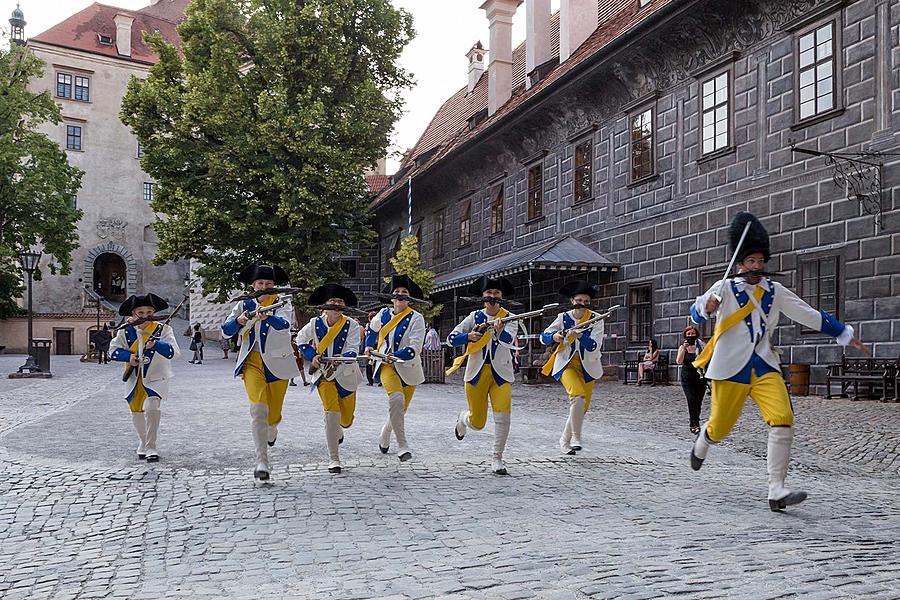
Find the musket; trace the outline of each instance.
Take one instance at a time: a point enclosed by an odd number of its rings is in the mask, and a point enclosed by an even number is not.
[[[164,321],[170,317],[170,315],[153,315],[149,317],[143,317],[137,318],[130,322],[126,320],[120,325],[116,327],[113,331],[116,332],[126,328],[131,325],[137,326],[147,322],[154,321]]]
[[[359,363],[360,357],[347,357],[343,356],[325,357],[320,356],[319,361],[322,366],[322,377],[329,381],[333,379],[338,367],[343,364]],[[314,375],[318,369],[311,364],[308,371],[309,375]]]
[[[244,311],[241,316],[245,317],[248,321],[244,326],[242,330],[246,330],[250,327],[254,326],[257,319],[257,315],[262,314],[266,314],[291,303],[291,298],[286,298],[283,300],[279,301],[267,306],[258,306],[256,309]]]
[[[772,272],[760,270],[752,270],[738,273],[735,277],[750,277],[754,276],[779,277],[784,276],[784,274],[779,272]]]
[[[292,296],[300,293],[304,291],[302,288],[293,288],[285,287],[283,288],[271,288],[247,293],[230,300],[231,302],[235,302],[250,299],[256,299],[263,296],[271,295]]]
[[[541,316],[547,312],[553,311],[559,308],[559,303],[553,303],[544,306],[540,309],[518,314],[510,315],[497,319],[490,319],[486,322],[476,326],[474,330],[482,333],[499,321],[502,324],[524,320],[537,316]]]
[[[746,223],[738,243],[735,248],[731,259],[721,280],[719,289],[720,292],[733,268],[734,264],[749,231],[752,221],[752,219]],[[722,300],[722,295],[713,292],[713,296],[720,304]]]
[[[615,310],[622,307],[619,305],[610,306],[605,313],[595,315],[587,320],[568,329],[561,330],[564,339],[573,334],[578,335],[590,329],[593,324],[605,320],[610,317]]]
[[[505,308],[510,307],[522,307],[523,303],[509,299],[504,299],[487,296],[478,297],[467,296],[463,297],[458,298],[466,303],[477,304],[482,304],[487,303],[499,305]]]
[[[189,289],[187,294],[185,294],[180,304],[162,321],[162,325],[156,328],[142,348],[139,357],[139,365],[145,364],[146,360],[144,352],[149,343],[159,340],[164,329],[171,321],[188,299],[190,291]],[[128,363],[123,373],[122,381],[126,383],[134,371],[136,367]],[[145,323],[151,319],[145,319]],[[140,336],[139,331],[136,335]]]
[[[376,359],[381,360],[387,364],[391,365],[396,364],[402,364],[408,362],[407,360],[401,359],[397,357],[392,354],[387,354],[373,350],[369,350],[368,356],[372,359]]]
[[[379,293],[375,294],[375,297],[381,300],[395,300],[406,301],[406,302],[422,304],[429,307],[432,305],[432,301],[417,298],[403,294],[388,294]]]

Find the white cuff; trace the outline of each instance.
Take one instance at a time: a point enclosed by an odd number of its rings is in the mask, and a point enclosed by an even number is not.
[[[854,330],[851,325],[845,324],[845,329],[840,335],[835,338],[838,344],[842,346],[847,346],[854,338]]]

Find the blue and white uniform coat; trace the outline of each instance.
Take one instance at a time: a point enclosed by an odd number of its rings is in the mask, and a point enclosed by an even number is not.
[[[566,367],[575,355],[578,354],[586,381],[592,381],[600,378],[603,374],[603,367],[601,361],[601,348],[605,335],[604,320],[592,324],[590,329],[575,337],[574,341],[570,343],[569,336],[564,339],[562,348],[555,355],[551,375],[554,379],[559,380]],[[578,323],[574,315],[574,309],[559,314],[555,320],[547,327],[541,335],[541,344],[555,346],[558,344],[552,339],[555,333],[572,328]],[[589,310],[588,319],[592,318],[597,314]]]
[[[421,362],[421,353],[423,348],[426,329],[424,318],[422,314],[414,310],[401,321],[388,335],[380,348],[376,347],[379,332],[381,328],[392,320],[395,314],[392,307],[385,307],[370,321],[364,345],[385,354],[392,353],[398,358],[408,362],[396,363],[393,366],[404,385],[419,385],[425,381],[424,371]],[[381,367],[382,361],[376,359],[373,373],[377,375]]]
[[[697,298],[691,309],[691,316],[694,323],[701,325],[712,316],[705,313],[706,302],[714,294],[721,296],[722,300],[716,313],[716,319],[721,320],[736,312],[750,301],[757,305],[744,320],[723,333],[717,342],[705,373],[707,378],[713,380],[724,380],[749,384],[752,372],[758,377],[770,372],[780,372],[779,357],[771,345],[771,336],[778,324],[782,314],[807,328],[822,332],[834,338],[844,347],[855,337],[852,326],[843,324],[827,312],[816,310],[783,285],[763,277],[757,285],[751,285],[739,276],[725,281],[723,289],[721,281],[717,282],[705,293]],[[761,286],[765,291],[758,305],[755,296],[757,286]]]
[[[162,329],[162,333],[151,349],[145,351],[143,336],[138,335],[137,327],[129,326],[118,331],[110,346],[110,358],[115,361],[128,362],[133,354],[130,350],[136,340],[138,341],[137,353],[140,357],[142,352],[146,362],[135,369],[125,383],[127,393],[126,397],[129,401],[134,393],[138,380],[138,370],[140,369],[144,387],[149,397],[156,396],[163,400],[167,398],[168,386],[168,381],[172,376],[171,360],[181,355],[172,327],[166,324],[158,323]]]
[[[295,341],[300,351],[307,361],[312,361],[315,356],[334,357],[340,356],[349,357],[355,357],[359,354],[353,349],[358,347],[361,327],[354,319],[348,318],[338,335],[328,348],[319,348],[319,341],[326,336],[329,329],[324,316],[319,316],[311,319],[296,335]],[[339,389],[339,393],[344,397],[357,390],[362,379],[358,363],[345,363],[337,366],[335,372],[334,380]],[[322,376],[321,367],[313,375],[313,386],[317,386]]]
[[[503,330],[498,334],[491,325],[483,334],[492,337],[491,341],[477,353],[470,355],[466,362],[466,369],[464,375],[465,382],[475,385],[486,362],[490,364],[495,381],[501,385],[507,382],[512,383],[515,378],[514,374],[513,359],[514,344],[519,325],[516,321],[505,323]],[[464,348],[468,343],[468,335],[476,326],[486,323],[491,319],[483,309],[479,309],[472,312],[457,325],[448,336],[447,341],[451,346]],[[514,316],[512,312],[507,317]]]
[[[247,311],[255,311],[259,305],[255,299],[245,299],[234,306],[229,317],[222,326],[222,332],[228,338],[239,332],[241,345],[234,376],[238,377],[242,372],[247,358],[251,351],[260,352],[265,369],[267,381],[271,382],[280,379],[290,379],[300,375],[291,344],[290,325],[293,321],[293,310],[290,304],[278,308],[270,312],[268,318],[264,320],[250,319],[243,327],[237,322],[237,318]]]

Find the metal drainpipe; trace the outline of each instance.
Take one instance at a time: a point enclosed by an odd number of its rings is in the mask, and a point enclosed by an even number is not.
[[[529,301],[528,310],[531,311],[533,310],[533,286],[532,273],[533,263],[529,262],[528,267],[528,275],[529,297]]]
[[[562,156],[559,152],[557,155],[557,185],[556,208],[556,235],[559,236],[562,232],[562,224],[561,222],[562,216]]]

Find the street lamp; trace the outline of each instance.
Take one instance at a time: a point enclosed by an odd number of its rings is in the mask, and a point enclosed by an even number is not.
[[[19,259],[22,269],[28,274],[28,318],[27,333],[28,355],[25,364],[18,368],[18,372],[21,373],[27,370],[29,373],[42,372],[40,368],[36,364],[33,353],[33,315],[32,306],[33,274],[36,269],[41,257],[41,252],[37,252],[30,250],[19,252]]]

